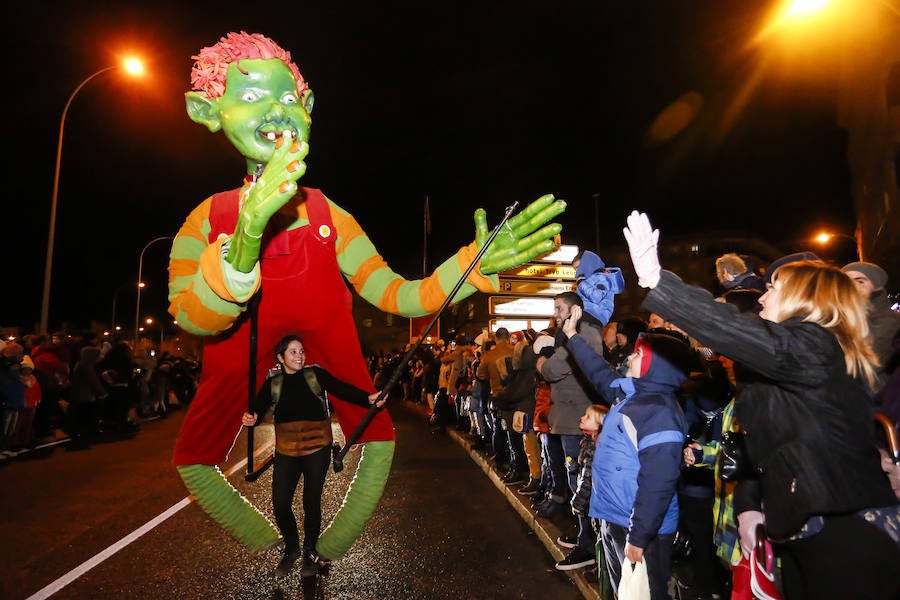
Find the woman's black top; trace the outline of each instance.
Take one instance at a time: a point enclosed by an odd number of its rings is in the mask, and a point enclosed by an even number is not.
[[[292,374],[283,373],[274,377],[283,377],[282,387],[274,414],[274,423],[323,420],[330,417],[330,408],[326,409],[319,397],[310,389],[302,370]],[[326,370],[318,365],[304,367],[313,369],[322,390],[347,402],[369,408],[368,397],[370,393],[338,379]],[[263,384],[250,412],[260,416],[256,424],[261,422],[261,418],[269,409],[273,402],[271,387],[274,376],[270,377]]]

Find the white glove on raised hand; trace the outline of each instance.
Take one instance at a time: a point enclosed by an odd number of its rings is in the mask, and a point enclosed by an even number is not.
[[[638,282],[641,287],[653,289],[658,283],[661,271],[657,251],[659,231],[653,229],[646,214],[633,211],[627,218],[627,227],[622,230],[628,244],[631,257],[635,272],[638,277]]]

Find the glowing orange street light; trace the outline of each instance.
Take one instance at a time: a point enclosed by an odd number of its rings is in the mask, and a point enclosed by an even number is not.
[[[829,0],[793,0],[786,8],[783,14],[784,18],[800,17],[818,12],[824,8],[829,2]]]
[[[819,233],[812,238],[813,241],[823,246],[830,244],[833,240],[841,238],[849,240],[853,242],[858,257],[860,253],[858,245],[858,240],[853,236],[843,233],[835,233],[824,231]]]
[[[70,95],[65,105],[60,122],[52,195],[49,231],[46,256],[40,327],[40,333],[45,335],[48,331],[49,301],[50,293],[57,207],[61,157],[64,129],[67,114],[75,97],[82,88],[89,82],[100,75],[118,68],[123,68],[133,76],[141,74],[144,70],[141,61],[132,57],[124,59],[122,64],[106,67],[92,74],[82,81]]]
[[[850,235],[842,233],[835,233],[823,231],[817,234],[813,239],[817,242],[821,244],[826,244],[830,242],[833,238],[845,238],[851,240],[855,242],[856,238]]]

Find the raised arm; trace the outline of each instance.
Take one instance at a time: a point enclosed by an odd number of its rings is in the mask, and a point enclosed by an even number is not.
[[[566,210],[566,203],[562,200],[555,200],[554,195],[548,194],[537,199],[507,221],[501,229],[481,260],[480,271],[486,275],[494,274],[528,262],[537,257],[553,250],[556,244],[555,237],[560,233],[562,226],[556,223],[544,225]],[[490,234],[488,228],[484,208],[475,211],[476,243],[478,249],[484,246]]]

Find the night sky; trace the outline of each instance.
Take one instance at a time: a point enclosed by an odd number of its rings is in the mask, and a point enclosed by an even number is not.
[[[587,247],[621,242],[623,219],[632,208],[646,210],[663,235],[715,229],[746,231],[776,244],[806,236],[819,225],[854,232],[844,134],[835,124],[835,83],[821,73],[792,78],[780,62],[761,70],[762,52],[747,45],[770,3],[700,0],[688,2],[430,2],[216,3],[146,2],[13,3],[6,7],[13,52],[7,65],[7,152],[12,181],[5,194],[4,228],[6,264],[0,325],[34,328],[39,320],[59,120],[66,100],[82,80],[130,51],[145,58],[147,75],[134,81],[118,69],[89,82],[77,95],[69,111],[64,132],[49,329],[66,321],[82,327],[91,319],[108,320],[117,288],[119,320],[132,327],[139,252],[152,238],[175,234],[188,212],[211,193],[239,186],[245,162],[224,138],[189,120],[184,107],[193,55],[231,30],[264,33],[289,51],[316,95],[307,172],[300,184],[318,188],[356,217],[393,269],[410,278],[422,276],[424,197],[429,196],[434,227],[428,244],[431,268],[473,237],[472,212],[480,205],[493,226],[513,200],[524,204],[548,192],[570,204],[562,218],[564,243]],[[167,244],[157,243],[145,253],[143,313],[164,315]],[[688,126],[672,139],[651,141],[650,125],[665,108],[688,92],[702,103]]]

